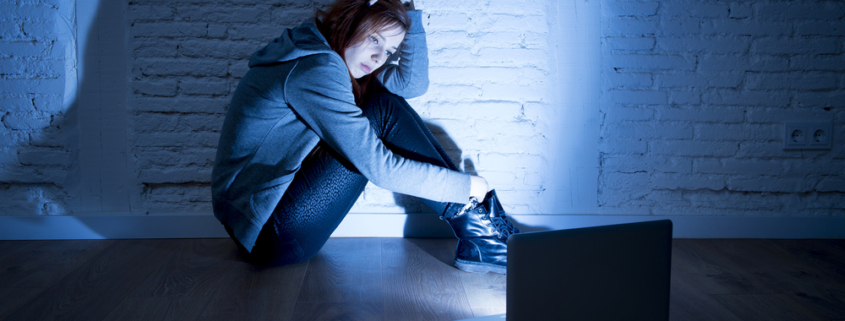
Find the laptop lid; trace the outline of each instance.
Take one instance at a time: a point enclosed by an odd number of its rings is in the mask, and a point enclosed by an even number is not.
[[[668,320],[671,255],[672,224],[670,220],[651,221],[595,227],[528,233],[512,235],[508,241],[507,286],[507,321],[533,320]]]

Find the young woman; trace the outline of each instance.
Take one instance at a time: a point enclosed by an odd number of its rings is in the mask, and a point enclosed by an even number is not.
[[[422,95],[428,87],[428,62],[425,36],[420,11],[413,10],[413,3],[403,4],[396,0],[339,0],[326,12],[318,12],[316,18],[289,30],[250,57],[248,71],[235,90],[221,133],[212,179],[213,211],[249,261],[259,264],[284,265],[308,260],[318,252],[361,194],[368,180],[385,189],[419,197],[449,223],[458,238],[456,265],[460,270],[505,273],[507,236],[519,231],[508,222],[493,190],[488,193],[487,180],[459,172],[420,118],[404,99]]]

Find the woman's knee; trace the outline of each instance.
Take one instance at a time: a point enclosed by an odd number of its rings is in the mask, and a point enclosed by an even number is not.
[[[395,123],[415,119],[411,113],[416,113],[410,106],[404,98],[395,94],[387,92],[379,92],[371,95],[362,108],[364,114],[370,121],[380,135],[390,123]]]

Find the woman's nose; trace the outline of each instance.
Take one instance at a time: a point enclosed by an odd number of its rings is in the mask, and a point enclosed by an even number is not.
[[[380,51],[372,55],[373,59],[373,60],[377,65],[383,62],[386,58],[384,53]]]

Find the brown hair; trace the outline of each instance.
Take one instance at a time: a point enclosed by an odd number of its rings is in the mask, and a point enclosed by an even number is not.
[[[326,11],[318,10],[316,15],[317,27],[328,42],[331,48],[345,60],[344,52],[349,47],[362,41],[367,37],[384,28],[395,26],[407,31],[410,26],[410,19],[399,0],[379,0],[370,6],[370,0],[338,0]],[[371,76],[377,72],[376,71],[357,80],[350,74],[356,104],[361,105],[371,81]]]

